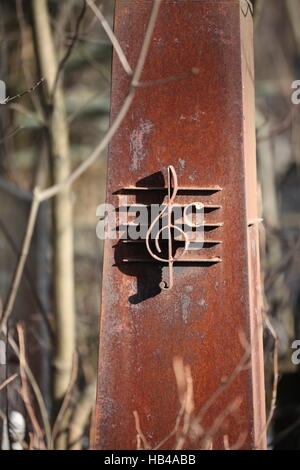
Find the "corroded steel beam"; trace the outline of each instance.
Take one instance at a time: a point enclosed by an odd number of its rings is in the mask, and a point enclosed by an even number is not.
[[[150,256],[141,240],[105,240],[98,387],[95,418],[94,447],[100,449],[136,449],[137,433],[134,412],[138,413],[141,428],[151,447],[157,446],[173,430],[181,405],[173,369],[174,357],[180,357],[191,367],[195,408],[193,419],[204,410],[201,422],[206,434],[210,430],[212,435],[208,445],[215,449],[223,449],[228,436],[229,445],[236,443],[243,448],[263,448],[265,444],[264,428],[265,422],[261,313],[256,192],[252,19],[248,2],[233,0],[165,0],[162,4],[142,78],[144,85],[139,88],[131,109],[111,144],[108,158],[107,201],[121,212],[122,196],[127,195],[127,204],[144,205],[173,203],[183,207],[195,202],[204,204],[204,245],[185,262],[171,262],[174,247],[163,241],[169,262],[164,264]],[[132,67],[136,64],[152,5],[150,0],[116,0],[115,31]],[[115,54],[113,64],[112,102],[111,115],[115,118],[127,94],[130,81]],[[185,449],[198,449],[204,438],[188,432],[184,444]],[[161,446],[168,449],[174,448],[174,436]],[[173,286],[161,283],[168,277],[168,269],[171,274]],[[177,178],[176,200],[171,199]],[[167,217],[167,230],[171,225],[170,210]]]

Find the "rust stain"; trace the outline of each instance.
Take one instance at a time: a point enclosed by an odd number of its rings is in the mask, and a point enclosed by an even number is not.
[[[146,137],[150,135],[153,130],[154,126],[149,120],[145,120],[141,119],[138,124],[138,125],[132,132],[130,138],[130,150],[132,161],[130,169],[135,170],[139,170],[148,152],[146,144]]]

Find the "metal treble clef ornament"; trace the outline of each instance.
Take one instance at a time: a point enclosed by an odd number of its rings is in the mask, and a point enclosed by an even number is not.
[[[125,205],[128,212],[132,207],[134,212],[141,212],[145,207],[147,221],[151,214],[151,223],[145,232],[140,230],[136,237],[136,230],[142,226],[138,219],[133,222],[126,223],[126,227],[134,228],[135,232],[128,232],[124,244],[128,248],[122,248],[122,263],[151,263],[155,261],[168,265],[168,279],[160,282],[159,287],[164,291],[170,290],[174,284],[174,265],[186,264],[193,265],[210,266],[222,262],[221,256],[204,257],[199,253],[204,246],[215,251],[216,247],[222,244],[222,240],[217,240],[210,236],[204,241],[204,231],[213,231],[222,227],[223,223],[204,220],[204,212],[210,213],[221,209],[222,205],[196,202],[185,203],[187,195],[213,194],[223,190],[220,186],[200,187],[183,186],[179,187],[177,175],[174,167],[171,165],[167,167],[167,186],[128,186],[121,190],[133,194],[143,194],[147,193],[166,194],[166,198],[159,208],[159,214],[155,213],[153,222],[152,220],[153,212],[157,208],[157,204],[135,204],[131,206]],[[145,242],[147,252],[151,256],[145,256],[141,250],[134,248]],[[175,203],[176,195],[186,195],[180,204]],[[142,225],[144,229],[146,219],[143,219]],[[165,249],[162,251],[162,241]]]
[[[169,281],[162,281],[159,287],[163,290],[168,290],[172,288],[174,283],[174,277],[173,270],[174,262],[183,256],[188,249],[190,243],[185,232],[179,227],[172,224],[172,214],[174,202],[178,191],[178,181],[176,172],[173,166],[169,165],[167,170],[168,172],[168,182],[167,193],[168,200],[165,207],[154,220],[147,231],[146,242],[147,249],[151,256],[158,261],[168,263],[169,271]],[[150,246],[150,240],[152,231],[157,223],[166,213],[167,217],[167,225],[163,226],[157,233],[154,239],[155,241],[155,247],[158,253],[162,252],[160,245],[160,237],[165,230],[167,230],[168,250],[168,258],[162,258],[154,253]],[[172,231],[176,231],[175,230],[182,234],[185,242],[184,250],[177,256],[173,256],[173,242]],[[184,217],[186,212],[184,211]]]

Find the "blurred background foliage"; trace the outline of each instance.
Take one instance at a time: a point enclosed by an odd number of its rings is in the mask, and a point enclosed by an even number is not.
[[[257,156],[261,193],[259,202],[264,222],[261,229],[262,274],[264,283],[265,307],[278,336],[280,377],[276,412],[270,434],[270,446],[277,448],[300,448],[300,391],[299,368],[291,362],[292,342],[300,337],[299,309],[300,305],[300,190],[300,118],[299,107],[291,103],[291,83],[300,77],[300,0],[254,0],[254,7],[257,126]],[[76,384],[68,407],[70,411],[64,425],[67,430],[78,427],[76,442],[64,442],[63,447],[88,448],[90,415],[94,400],[97,359],[102,251],[102,245],[96,236],[96,208],[105,198],[106,157],[102,155],[94,165],[72,186],[71,195],[74,217],[75,292],[77,348],[79,358]],[[45,141],[45,126],[41,118],[41,108],[46,107],[43,98],[44,82],[35,91],[0,107],[0,260],[1,264],[0,285],[1,302],[5,304],[28,216],[31,191],[37,182],[48,186],[51,179]],[[71,168],[75,167],[87,157],[104,134],[109,124],[109,105],[112,47],[104,31],[91,10],[87,7],[79,28],[76,44],[64,66],[62,82],[70,140]],[[53,408],[51,392],[52,374],[52,357],[55,346],[55,306],[53,302],[53,234],[50,203],[46,203],[41,209],[25,274],[10,323],[12,332],[17,322],[23,321],[29,340],[28,359],[35,373],[51,415]],[[0,78],[6,82],[9,97],[31,88],[41,78],[33,36],[31,0],[2,0],[0,6]],[[83,5],[83,0],[48,0],[51,24],[57,57],[61,60],[72,43]],[[270,407],[274,370],[274,338],[265,333],[267,402]],[[17,379],[8,388],[5,398],[0,399],[0,410],[4,411],[6,400],[10,400],[10,410],[22,413],[23,406],[17,390],[19,385]],[[96,2],[111,25],[113,20],[113,0],[104,0]],[[11,361],[8,367],[11,373],[17,369],[16,357],[8,355]],[[5,447],[5,430],[3,425],[1,446]],[[4,422],[7,417],[7,409],[2,417]]]
[[[299,318],[300,296],[300,249],[299,239],[300,217],[300,193],[299,189],[300,177],[300,121],[299,106],[292,104],[292,83],[300,77],[300,4],[299,0],[256,0],[254,5],[256,96],[257,122],[257,145],[258,173],[261,190],[261,207],[263,222],[261,229],[261,245],[262,271],[264,283],[265,309],[276,331],[278,341],[279,377],[277,404],[270,439],[274,448],[300,448],[300,431],[299,366],[292,363],[291,357],[293,352],[292,345],[293,341],[300,338],[300,322]],[[274,341],[267,332],[265,336],[267,396],[269,405],[274,373],[272,350]]]
[[[45,146],[45,129],[40,110],[43,105],[44,82],[34,91],[0,108],[0,169],[2,201],[0,211],[2,229],[0,246],[1,268],[0,291],[2,303],[5,304],[25,228],[29,210],[30,194],[37,182],[49,187],[51,181]],[[82,403],[90,411],[94,400],[98,345],[98,327],[100,303],[102,244],[96,237],[96,208],[105,198],[106,157],[104,153],[93,166],[72,186],[71,195],[74,217],[75,295],[77,347],[79,355],[79,370],[76,390],[70,407],[74,408],[76,401],[88,394],[89,404]],[[62,83],[69,130],[71,167],[75,168],[87,157],[101,139],[108,127],[109,114],[112,47],[99,22],[90,9],[86,7],[75,45],[64,67]],[[24,276],[10,323],[11,331],[19,320],[23,320],[28,333],[40,337],[34,345],[29,340],[29,351],[45,355],[47,373],[41,374],[41,366],[35,358],[31,360],[31,366],[35,370],[40,387],[48,397],[46,401],[51,410],[51,363],[53,343],[48,328],[50,322],[55,334],[55,306],[53,302],[53,281],[51,203],[46,203],[41,209],[27,266],[31,282],[36,286],[34,296],[30,292]],[[0,7],[1,60],[0,65],[0,78],[6,82],[8,96],[12,97],[32,87],[43,76],[39,70],[34,43],[31,1],[20,1],[2,0]],[[59,60],[64,57],[74,38],[78,19],[82,12],[84,0],[50,0],[48,3],[56,52]],[[112,25],[113,17],[113,2],[109,0],[97,2],[107,19]],[[23,407],[14,391],[18,386],[17,382],[10,387],[12,410],[19,410]],[[33,332],[28,320],[33,318],[32,309],[35,315],[33,322],[37,321],[38,327]],[[86,420],[83,446],[87,446],[88,419]],[[38,318],[42,315],[49,320],[45,327]],[[42,236],[46,243],[39,243]]]

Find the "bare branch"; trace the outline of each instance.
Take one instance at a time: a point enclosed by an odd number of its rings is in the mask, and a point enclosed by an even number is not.
[[[174,436],[178,433],[179,428],[187,406],[187,402],[188,394],[186,389],[187,385],[186,370],[185,370],[182,358],[174,358],[173,363],[173,367],[177,385],[178,396],[181,403],[181,406],[176,419],[175,424],[171,432],[156,446],[155,446],[153,450],[157,450],[159,449]]]
[[[40,411],[47,442],[48,447],[51,439],[51,429],[47,411],[45,403],[40,389],[30,368],[27,363],[26,358],[23,358],[23,365],[29,382],[33,391]],[[19,359],[20,361],[20,352],[19,348],[17,344],[10,334],[8,337],[8,341],[13,350]],[[7,332],[5,327],[5,333]]]
[[[12,311],[15,301],[18,290],[22,277],[24,269],[25,264],[28,256],[29,251],[34,230],[35,224],[38,214],[38,210],[40,205],[39,190],[37,187],[34,192],[34,196],[32,202],[30,213],[25,234],[22,247],[20,256],[17,265],[8,297],[8,298],[3,314],[0,321],[0,332],[2,332],[4,328],[6,328],[7,321]]]
[[[133,72],[129,64],[120,44],[118,40],[114,34],[109,24],[105,18],[101,11],[95,4],[93,0],[86,0],[88,5],[94,13],[95,15],[101,23],[115,50],[124,69],[126,73],[130,76],[132,76]]]
[[[142,442],[144,446],[144,449],[148,450],[152,448],[151,447],[143,433],[141,429],[140,421],[138,412],[135,410],[133,413],[135,421],[137,436],[138,449],[141,450],[140,442]]]
[[[244,444],[248,434],[246,431],[243,431],[238,438],[236,442],[232,445],[229,444],[229,439],[227,435],[225,435],[223,439],[224,445],[224,449],[227,450],[233,451],[236,450],[240,450]]]
[[[136,87],[139,83],[147,55],[162,0],[153,0],[153,6],[139,57],[128,94],[124,102],[118,115],[109,130],[96,148],[86,160],[72,173],[66,178],[59,183],[42,191],[38,188],[35,189],[30,213],[24,238],[21,253],[14,276],[7,302],[0,322],[0,332],[6,328],[7,321],[12,311],[23,273],[26,260],[28,255],[40,203],[45,200],[52,198],[63,190],[66,186],[71,184],[83,174],[96,160],[109,143],[117,131],[127,114],[130,108],[136,92]]]
[[[241,397],[237,397],[226,407],[214,421],[212,425],[206,433],[204,438],[202,441],[200,448],[202,449],[206,449],[210,446],[212,445],[213,439],[213,438],[220,428],[223,422],[226,418],[227,417],[237,411],[238,409],[241,405],[242,401]]]
[[[17,126],[17,127],[11,130],[5,135],[4,136],[0,141],[0,145],[1,144],[7,140],[7,139],[11,138],[21,130],[25,128],[22,126]]]
[[[31,67],[27,62],[25,48],[26,50],[26,34],[27,36],[26,29],[27,27],[24,13],[24,9],[23,0],[16,0],[16,10],[21,36],[21,61],[25,79],[28,89],[30,88],[30,84],[34,82],[33,76],[31,72]],[[37,112],[40,121],[44,121],[44,115],[41,103],[38,95],[34,93],[30,93],[30,97],[33,105]]]
[[[52,91],[52,99],[55,94],[60,76],[63,71],[68,60],[71,55],[74,48],[78,40],[80,29],[86,10],[86,0],[83,0],[83,6],[79,15],[76,22],[75,31],[73,37],[72,37],[68,48],[64,56],[60,62],[58,68]]]
[[[65,179],[49,188],[44,190],[40,193],[40,197],[41,201],[48,199],[53,197],[61,191],[68,185],[72,184],[77,179],[94,163],[102,152],[107,146],[119,128],[130,108],[134,98],[136,90],[136,86],[138,86],[140,80],[147,55],[150,45],[150,43],[162,0],[154,0],[153,6],[150,18],[144,40],[128,94],[115,120],[106,134],[99,144],[85,161],[72,173]]]
[[[186,443],[188,436],[195,442],[201,438],[200,448],[208,450],[212,450],[213,446],[213,439],[215,435],[220,429],[224,420],[230,415],[238,410],[242,402],[241,397],[238,397],[228,404],[216,418],[209,429],[205,431],[201,423],[202,418],[208,409],[219,395],[234,380],[237,374],[244,370],[248,362],[249,353],[248,348],[248,344],[241,336],[241,342],[245,349],[245,354],[225,383],[220,386],[212,396],[212,400],[208,400],[207,405],[209,406],[204,405],[196,417],[194,412],[195,408],[193,393],[193,383],[190,366],[184,365],[182,358],[174,358],[173,365],[177,386],[179,400],[182,405],[177,416],[174,428],[157,446],[152,448],[141,429],[139,416],[136,410],[134,413],[137,435],[138,450],[143,443],[144,449],[149,449],[158,450],[169,441],[171,437],[176,436],[175,442],[172,448],[176,450],[182,450]],[[248,432],[244,431],[230,449],[233,450],[243,447]],[[229,450],[229,443],[228,436],[224,436],[224,445],[225,449]]]
[[[25,264],[24,268],[24,272],[25,278],[28,284],[28,286],[40,311],[42,317],[49,332],[52,342],[54,339],[54,329],[51,323],[51,321],[47,311],[39,294],[34,283],[31,273],[27,266]],[[5,225],[4,221],[0,220],[0,230],[3,234],[6,240],[14,253],[17,260],[18,260],[20,255],[20,251],[14,238],[10,232]]]
[[[277,394],[279,379],[279,366],[278,362],[279,352],[279,340],[276,332],[265,310],[264,315],[264,321],[266,326],[268,330],[272,336],[274,341],[273,358],[273,377],[272,396],[270,408],[266,423],[259,437],[258,446],[264,435],[269,428],[275,413],[277,401]]]
[[[35,113],[31,111],[21,104],[19,103],[14,103],[10,104],[10,109],[12,109],[29,118],[33,119],[36,123],[44,126],[45,125],[45,121],[40,117],[38,113]]]
[[[216,390],[211,396],[200,410],[198,414],[197,419],[200,423],[208,410],[220,395],[229,387],[239,374],[249,366],[248,362],[250,357],[250,346],[245,344],[245,351],[242,357],[237,365],[231,373],[223,383]]]
[[[18,377],[18,373],[14,374],[4,381],[0,386],[0,391],[2,390]]]
[[[187,438],[189,432],[194,410],[193,385],[193,381],[190,366],[184,366],[182,362],[181,367],[182,371],[181,374],[185,379],[185,386],[184,401],[185,405],[184,410],[184,415],[182,431],[178,438],[174,448],[177,450],[182,450]],[[176,361],[174,364],[174,371],[176,367]]]
[[[277,399],[277,391],[279,379],[278,356],[278,350],[279,342],[277,334],[267,315],[265,315],[265,323],[272,336],[274,340],[273,364],[273,378],[272,397],[270,409],[268,417],[266,424],[266,428],[267,430],[273,418],[276,407]]]
[[[38,448],[45,448],[44,438],[44,434],[37,419],[36,414],[32,405],[30,397],[30,393],[28,387],[27,380],[27,376],[25,370],[26,359],[24,329],[19,323],[17,326],[17,330],[19,342],[19,352],[20,350],[19,359],[20,368],[21,386],[21,395],[24,402],[25,407],[33,427],[34,432],[38,439]]]
[[[45,80],[44,78],[41,78],[35,85],[19,94],[16,95],[12,97],[8,97],[1,103],[0,104],[4,105],[12,101],[19,99],[28,94],[30,94],[34,92]]]
[[[84,435],[84,431],[88,423],[95,400],[96,394],[96,377],[92,381],[87,384],[75,406],[74,413],[73,413],[69,427],[69,437],[68,441],[69,445],[69,450],[80,450],[82,446],[81,443],[81,439]]]
[[[73,356],[73,361],[72,370],[70,378],[70,382],[68,387],[60,409],[56,418],[55,422],[53,426],[51,440],[50,448],[54,450],[55,441],[58,434],[60,430],[60,427],[64,417],[70,401],[74,386],[75,385],[78,373],[78,356],[75,352]]]

